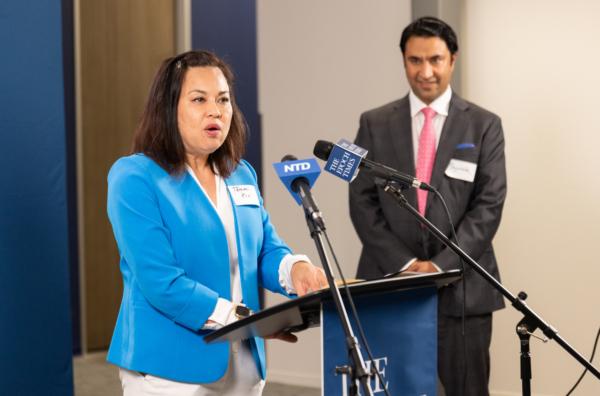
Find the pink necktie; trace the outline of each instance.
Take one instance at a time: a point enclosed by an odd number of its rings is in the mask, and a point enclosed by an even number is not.
[[[436,153],[435,140],[435,135],[433,123],[433,119],[436,113],[433,109],[428,107],[421,109],[425,117],[425,121],[419,138],[419,142],[417,158],[416,175],[417,179],[426,183],[430,183]],[[425,211],[427,199],[427,191],[418,189],[417,192],[417,197],[418,209],[421,214],[425,216]]]

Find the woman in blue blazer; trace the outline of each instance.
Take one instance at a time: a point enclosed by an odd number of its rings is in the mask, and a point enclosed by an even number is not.
[[[233,76],[228,66],[213,54],[202,51],[192,51],[165,60],[155,77],[142,118],[135,135],[132,155],[119,159],[111,168],[108,178],[108,213],[120,253],[120,264],[124,285],[123,297],[107,360],[119,366],[124,395],[188,395],[261,394],[265,376],[264,340],[257,338],[239,343],[206,344],[203,338],[208,332],[236,320],[246,307],[254,311],[259,310],[259,286],[283,294],[302,294],[327,285],[322,270],[312,265],[305,256],[294,255],[277,234],[263,206],[254,170],[242,157],[246,136],[245,121],[236,105],[232,88]]]

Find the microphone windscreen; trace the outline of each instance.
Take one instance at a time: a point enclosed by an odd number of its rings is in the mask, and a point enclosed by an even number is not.
[[[316,157],[327,162],[324,168],[324,170],[348,182],[352,182],[358,174],[358,169],[361,162],[366,155],[368,151],[345,139],[341,139],[335,144],[322,140],[316,142],[313,152]]]
[[[315,145],[314,147],[313,154],[318,158],[322,160],[327,161],[330,155],[334,145],[331,142],[322,140],[318,140]]]
[[[281,160],[280,162],[293,161],[295,161],[299,159],[295,156],[290,154],[286,154]]]
[[[317,160],[313,158],[299,160],[294,156],[290,154],[284,156],[281,162],[275,163],[273,165],[275,171],[283,183],[299,205],[303,202],[297,191],[297,187],[294,188],[295,181],[299,180],[304,180],[309,184],[309,188],[313,186],[321,171]]]

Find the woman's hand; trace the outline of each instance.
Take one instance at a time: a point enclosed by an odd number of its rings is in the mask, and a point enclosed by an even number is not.
[[[292,283],[299,297],[307,293],[328,287],[327,279],[323,270],[305,261],[299,261],[294,263],[291,270],[291,275]]]

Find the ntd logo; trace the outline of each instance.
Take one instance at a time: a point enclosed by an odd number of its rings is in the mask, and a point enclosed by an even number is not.
[[[280,179],[299,205],[302,203],[299,194],[293,190],[291,186],[294,181],[300,177],[307,180],[310,186],[313,186],[321,171],[316,159],[312,158],[299,160],[278,162],[273,164],[275,171]]]
[[[299,163],[284,164],[284,172],[286,173],[291,172],[295,172],[306,171],[310,170],[311,166],[312,165],[308,162],[297,162]]]

